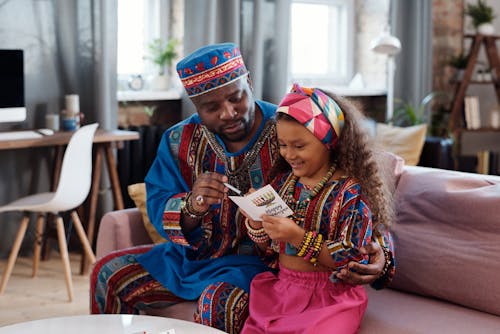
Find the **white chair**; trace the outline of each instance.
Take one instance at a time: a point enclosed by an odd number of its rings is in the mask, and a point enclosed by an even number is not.
[[[73,301],[73,287],[63,219],[59,213],[69,211],[76,230],[85,252],[91,262],[95,263],[96,259],[77,213],[75,209],[82,204],[88,195],[91,186],[92,164],[92,155],[93,137],[99,124],[95,123],[80,128],[72,136],[67,146],[63,160],[58,185],[56,191],[31,195],[14,201],[0,208],[0,212],[15,211],[22,211],[24,215],[9,256],[0,286],[0,294],[3,294],[18,255],[21,244],[28,226],[30,213],[37,213],[36,236],[33,259],[33,277],[36,276],[40,259],[41,247],[41,237],[44,229],[45,215],[50,212],[56,216],[56,227],[60,253],[63,265],[69,301]]]

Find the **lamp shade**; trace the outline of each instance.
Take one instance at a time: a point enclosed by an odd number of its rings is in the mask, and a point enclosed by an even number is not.
[[[377,53],[383,54],[391,56],[396,54],[401,51],[401,43],[399,39],[391,35],[385,31],[371,43],[371,50]]]

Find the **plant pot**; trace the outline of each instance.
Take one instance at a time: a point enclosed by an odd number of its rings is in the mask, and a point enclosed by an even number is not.
[[[480,24],[477,28],[477,32],[478,34],[489,35],[493,35],[495,31],[493,24],[489,23],[482,23],[484,24]]]
[[[170,87],[169,82],[169,76],[165,75],[157,75],[152,77],[150,84],[151,90],[157,91],[161,91],[168,90]]]

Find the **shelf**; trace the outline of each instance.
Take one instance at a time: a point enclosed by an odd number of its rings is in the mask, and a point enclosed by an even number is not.
[[[347,97],[353,97],[384,96],[387,94],[387,90],[383,89],[371,88],[352,88],[345,86],[319,86],[323,89],[335,93],[335,94]]]
[[[117,91],[117,99],[119,102],[140,101],[150,101],[173,100],[177,100],[181,99],[181,94],[178,90],[173,89],[165,91],[130,91],[132,90],[124,91]]]
[[[464,111],[465,98],[469,84],[482,85],[493,85],[499,104],[500,102],[500,81],[497,79],[500,78],[500,61],[497,49],[496,41],[500,36],[496,35],[466,34],[464,38],[472,38],[472,42],[469,48],[468,61],[463,74],[463,79],[455,81],[455,93],[451,105],[451,112],[449,122],[449,129],[454,132],[465,130],[461,128],[461,120],[466,113]],[[474,70],[477,62],[481,47],[483,47],[490,67],[492,68],[492,80],[482,81],[474,80]],[[483,132],[483,130],[472,130],[474,131]]]
[[[484,81],[470,80],[469,82],[469,86],[470,84],[481,85],[489,85],[491,84],[496,85],[497,83],[497,82],[492,80]],[[459,80],[450,80],[449,83],[455,85],[455,84],[459,84],[463,81]]]
[[[471,79],[470,84],[479,84],[477,85],[486,84],[491,84],[495,85],[496,83],[496,81],[488,80],[490,81],[482,81],[472,80]]]
[[[500,128],[484,127],[483,128],[475,129],[460,129],[461,132],[474,132],[478,133],[495,132],[500,132]]]
[[[500,129],[495,129],[491,130],[485,129],[480,129],[476,130],[460,130],[458,140],[460,148],[460,155],[470,155],[474,156],[480,151],[491,151],[500,152]]]
[[[472,39],[478,36],[489,37],[495,39],[500,39],[500,35],[489,35],[473,34],[466,34],[465,33],[464,38],[472,38]]]

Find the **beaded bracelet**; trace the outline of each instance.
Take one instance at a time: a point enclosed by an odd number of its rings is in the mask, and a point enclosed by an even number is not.
[[[302,257],[306,255],[306,253],[316,236],[316,232],[314,231],[310,231],[305,233],[302,241],[299,247],[298,246],[299,251],[297,252],[297,256]]]
[[[265,232],[264,228],[257,229],[253,229],[249,223],[249,221],[247,217],[244,222],[245,226],[247,229],[247,234],[251,240],[257,243],[262,243],[266,242],[270,240],[269,235]]]
[[[316,265],[319,255],[320,254],[323,242],[323,236],[320,234],[318,234],[316,239],[312,248],[313,248],[312,252],[311,257],[309,260],[312,264]]]
[[[190,191],[182,202],[181,205],[181,212],[189,216],[190,218],[194,219],[198,219],[202,218],[207,215],[209,211],[201,212],[198,211],[193,208],[190,199],[192,194]]]
[[[251,235],[252,234],[248,234],[249,238],[256,243],[264,243],[269,241],[270,239],[270,238],[267,234],[263,236],[260,237]]]
[[[381,277],[382,277],[386,275],[388,271],[392,261],[391,259],[391,255],[389,254],[389,250],[384,247],[382,247],[383,252],[385,261],[384,266],[380,275],[378,276]]]
[[[317,234],[310,244],[304,257],[304,260],[311,262],[314,265],[317,261],[318,256],[320,252],[323,240],[323,238],[321,234]]]

